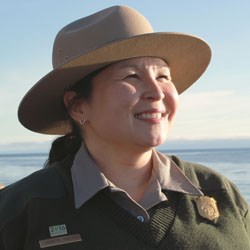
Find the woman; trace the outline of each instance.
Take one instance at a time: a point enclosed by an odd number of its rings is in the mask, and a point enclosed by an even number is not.
[[[44,77],[26,94],[19,107],[19,120],[24,126],[33,131],[48,134],[64,134],[53,143],[46,168],[31,175],[22,180],[3,189],[0,194],[0,248],[5,250],[18,249],[38,249],[42,248],[59,249],[190,249],[250,249],[250,219],[247,204],[238,191],[226,178],[201,165],[185,162],[173,156],[166,156],[153,149],[163,143],[172,124],[178,107],[178,96],[201,76],[209,63],[211,54],[210,49],[206,42],[194,36],[176,33],[154,33],[149,23],[141,14],[130,8],[122,6],[115,6],[69,24],[60,31],[55,39],[53,55],[54,70]]]

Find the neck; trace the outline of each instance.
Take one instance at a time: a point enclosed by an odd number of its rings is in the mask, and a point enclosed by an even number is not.
[[[113,184],[122,189],[126,191],[134,200],[139,201],[142,197],[146,188],[151,175],[152,167],[152,148],[141,150],[133,148],[127,149],[105,145],[96,144],[91,141],[84,141],[88,149],[90,154],[100,169],[104,174]]]

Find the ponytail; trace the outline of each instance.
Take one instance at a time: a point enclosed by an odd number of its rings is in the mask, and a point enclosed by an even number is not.
[[[45,163],[45,167],[51,166],[54,162],[62,160],[68,156],[73,156],[77,152],[80,147],[82,142],[82,138],[78,131],[78,129],[76,125],[72,124],[73,128],[72,132],[63,136],[59,137],[52,142],[52,143],[47,162]]]
[[[83,139],[77,124],[70,118],[69,119],[71,120],[72,132],[56,139],[53,142],[50,150],[48,159],[45,164],[45,167],[49,167],[53,163],[57,161],[61,161],[62,160],[68,156],[73,156],[77,152],[81,145]],[[101,72],[104,68],[101,68],[91,73],[80,80],[70,88],[66,91],[73,91],[77,94],[72,102],[72,103],[75,101],[80,99],[84,101],[88,101],[91,97],[92,89],[92,80],[97,74]]]

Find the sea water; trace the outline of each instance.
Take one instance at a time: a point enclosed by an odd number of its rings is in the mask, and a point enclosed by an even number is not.
[[[199,163],[214,169],[224,175],[237,186],[250,205],[250,148],[243,148],[241,149],[205,149],[175,150],[167,151],[169,150],[160,150],[164,153],[173,154],[184,160]],[[47,154],[0,154],[0,183],[8,185],[42,168],[47,158]]]

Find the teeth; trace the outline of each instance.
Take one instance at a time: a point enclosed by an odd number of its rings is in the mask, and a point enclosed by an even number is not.
[[[141,113],[143,114],[135,115],[136,118],[141,119],[160,119],[162,117],[162,113]]]

